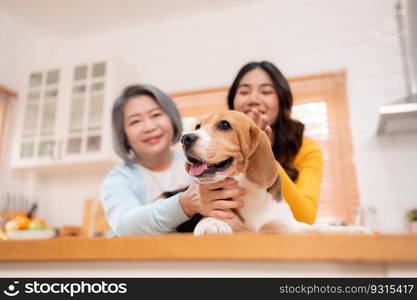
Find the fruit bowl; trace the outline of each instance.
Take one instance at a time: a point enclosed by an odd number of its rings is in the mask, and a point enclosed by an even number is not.
[[[23,240],[44,239],[54,238],[57,234],[56,230],[47,224],[44,219],[40,218],[36,218],[30,219],[27,215],[19,214],[5,224],[5,230],[8,240]]]
[[[42,230],[18,230],[10,231],[6,233],[9,240],[24,240],[43,239],[47,239],[52,238],[56,236],[56,233],[55,229],[46,229]]]

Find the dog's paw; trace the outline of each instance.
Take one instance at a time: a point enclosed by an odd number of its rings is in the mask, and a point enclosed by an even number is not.
[[[233,232],[231,226],[223,221],[211,217],[207,217],[207,218],[202,219],[197,225],[194,230],[193,234],[196,236],[209,235],[228,234],[232,234]]]

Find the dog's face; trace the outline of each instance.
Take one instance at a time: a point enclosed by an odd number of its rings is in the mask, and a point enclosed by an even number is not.
[[[278,175],[275,161],[270,142],[266,134],[245,114],[235,111],[227,111],[225,112],[206,115],[201,118],[194,131],[183,135],[181,141],[187,160],[186,169],[199,183],[211,183],[223,180],[227,177],[233,177],[245,172],[246,177],[254,183],[260,188],[266,188],[271,186],[275,181]]]

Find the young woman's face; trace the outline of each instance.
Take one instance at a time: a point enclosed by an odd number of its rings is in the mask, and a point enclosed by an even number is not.
[[[145,158],[160,154],[169,149],[173,138],[174,132],[171,120],[164,110],[157,104],[153,98],[147,95],[141,95],[130,99],[124,106],[124,129],[130,145],[138,157]]]
[[[278,104],[279,99],[269,74],[259,67],[250,71],[243,76],[239,84],[234,100],[234,109],[248,114],[252,108],[256,108],[262,115],[266,115],[268,118],[268,125],[272,125],[278,116],[279,105]]]

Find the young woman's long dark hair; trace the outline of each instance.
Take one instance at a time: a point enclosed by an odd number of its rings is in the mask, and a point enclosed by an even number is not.
[[[287,80],[275,65],[266,61],[260,62],[251,62],[243,66],[238,73],[228,93],[228,105],[229,109],[234,109],[234,100],[242,77],[247,73],[257,68],[260,68],[268,73],[274,85],[278,98],[279,110],[277,118],[272,123],[272,129],[274,140],[272,147],[275,157],[293,181],[297,179],[299,172],[293,165],[294,160],[302,144],[304,128],[304,124],[291,118],[291,111],[293,103],[293,97]]]

